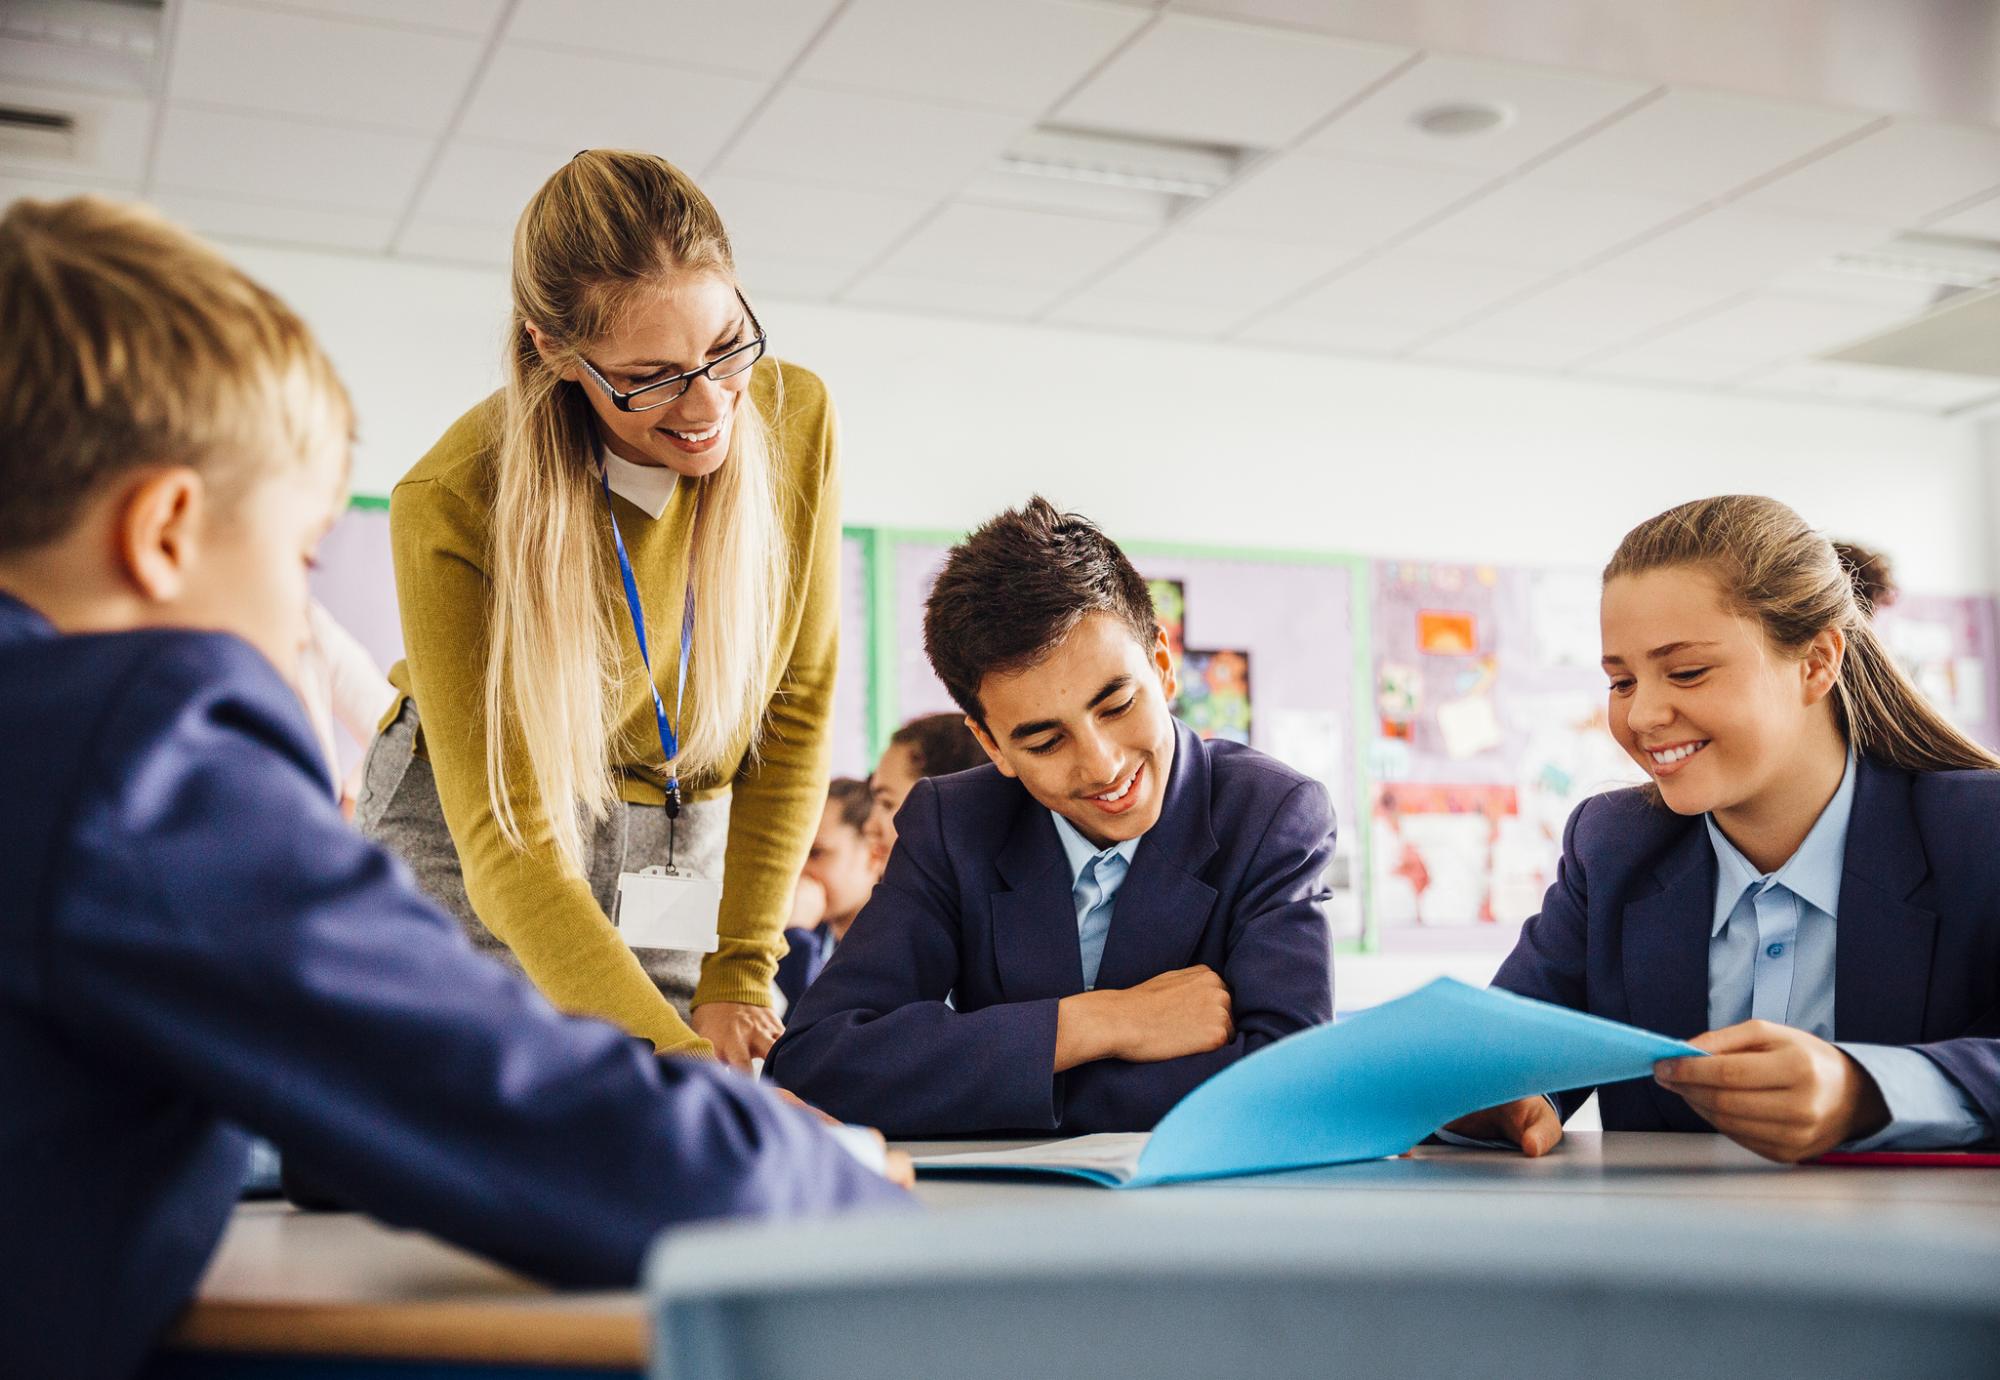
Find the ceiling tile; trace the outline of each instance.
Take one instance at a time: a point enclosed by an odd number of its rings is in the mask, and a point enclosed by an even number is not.
[[[853,268],[820,260],[795,258],[757,253],[739,253],[737,261],[738,274],[751,301],[760,303],[768,297],[816,301],[828,301],[855,276]],[[772,348],[782,354],[782,341]],[[759,305],[760,319],[767,315]]]
[[[652,0],[521,0],[506,30],[509,39],[558,45],[628,57],[661,58],[685,66],[776,78],[791,64],[840,5],[840,0],[757,0],[753,3],[726,3],[722,0],[667,6]]]
[[[488,35],[504,8],[507,0],[428,0],[418,9],[404,0],[242,0],[243,3],[296,11],[305,11],[343,18],[420,28],[433,28],[474,35]]]
[[[739,258],[764,261],[793,260],[858,271],[936,208],[932,199],[858,190],[851,188],[723,174],[705,180],[703,188],[719,209]]]
[[[1746,196],[1745,203],[1863,221],[1914,225],[1984,191],[2000,187],[2000,131],[1925,121],[1899,120]]]
[[[1374,92],[1303,144],[1308,150],[1407,163],[1456,168],[1493,175],[1506,172],[1583,131],[1644,95],[1649,88],[1643,83],[1522,65],[1427,54],[1421,62]],[[1490,103],[1508,110],[1510,118],[1501,126],[1473,135],[1443,136],[1421,130],[1413,119],[1420,112],[1443,103]]]
[[[434,143],[427,137],[368,130],[343,129],[294,120],[171,106],[166,114],[153,181],[158,189],[203,192],[274,203],[329,207],[356,212],[400,212],[413,193]]]
[[[1508,364],[1561,366],[1657,330],[1673,322],[1720,305],[1721,293],[1668,283],[1621,279],[1594,274],[1567,279],[1429,343],[1420,353],[1426,356],[1491,360]]]
[[[1410,50],[1179,15],[1167,15],[1126,48],[1058,111],[1063,124],[1255,148],[1275,148],[1287,144],[1410,56]]]
[[[2000,240],[2000,194],[1981,200],[1946,217],[1928,224],[1925,229],[1932,232]]]
[[[938,279],[891,272],[880,272],[871,274],[841,295],[841,302],[916,311],[932,314],[957,314],[1027,321],[1051,302],[1053,294],[1025,292],[1016,285],[995,280]]]
[[[1092,285],[1092,293],[1114,298],[1196,303],[1224,308],[1237,322],[1283,299],[1339,266],[1350,256],[1345,250],[1289,243],[1247,244],[1239,237],[1181,229],[1131,255]]]
[[[1215,338],[1243,319],[1242,305],[1181,299],[1122,296],[1097,288],[1067,299],[1046,315],[1047,322],[1142,334],[1197,338]]]
[[[853,0],[815,45],[795,73],[794,80],[898,96],[985,107],[1024,115],[1039,115],[1150,18],[1144,10],[1066,0],[989,0],[976,4],[941,3],[937,0]]]
[[[181,8],[170,60],[168,90],[172,100],[422,132],[443,130],[477,67],[483,44],[475,38],[327,18],[212,0],[188,0]]]
[[[136,185],[143,177],[152,130],[154,106],[150,101],[14,82],[0,83],[0,103],[33,110],[65,113],[77,119],[79,136],[75,157],[42,157],[11,150],[0,150],[0,170],[36,176],[95,179]]]
[[[1127,220],[1160,229],[1185,205],[1183,197],[1160,191],[1026,174],[992,166],[963,185],[958,194],[961,200],[1104,219]]]
[[[1892,314],[1916,315],[1939,303],[1941,295],[1949,291],[1931,283],[1903,277],[1889,277],[1822,266],[1811,266],[1784,273],[1770,280],[1768,290],[1784,294],[1844,300],[1877,305]]]
[[[1721,290],[1752,288],[1794,269],[1814,266],[1838,250],[1871,248],[1894,233],[1892,228],[1752,209],[1732,204],[1709,212],[1619,254],[1601,266],[1605,272],[1624,278],[1639,278]]]
[[[885,274],[925,278],[960,279],[1055,292],[1075,285],[1144,241],[1152,231],[1134,224],[962,203],[949,206],[905,241],[879,266]]]
[[[489,223],[463,223],[432,217],[420,217],[403,231],[395,246],[396,255],[404,257],[436,259],[488,267],[506,268],[511,260],[511,233],[507,228]]]
[[[1538,176],[1571,185],[1646,193],[1698,202],[1717,198],[1865,127],[1879,117],[1719,92],[1676,89],[1634,111],[1538,168]]]
[[[1860,403],[1883,403],[1904,400],[1912,390],[1912,378],[1908,371],[1843,361],[1796,360],[1746,376],[1742,384],[1747,390],[1796,396],[1801,395]]]
[[[155,199],[163,213],[202,234],[336,249],[381,252],[387,249],[397,217],[386,213],[367,214],[328,208],[285,206],[186,192],[161,192]]]
[[[714,171],[789,178],[869,189],[942,197],[984,170],[1024,126],[1020,117],[854,93],[836,92],[786,85],[757,117]]]
[[[1289,153],[1257,169],[1191,214],[1191,222],[1206,232],[1222,231],[1265,239],[1286,240],[1360,250],[1373,247],[1472,194],[1486,180],[1482,174]]]
[[[1761,293],[1674,326],[1646,342],[1664,350],[1708,354],[1716,357],[1753,361],[1808,354],[1835,348],[1901,320],[1904,314],[1873,304],[1765,293]]]
[[[507,43],[496,52],[463,115],[458,133],[478,140],[514,143],[568,157],[583,148],[633,148],[656,152],[683,168],[698,170],[712,159],[770,89],[763,79],[662,65],[658,60],[613,58]]]
[[[88,194],[131,200],[137,193],[134,184],[85,179],[65,179],[29,177],[0,173],[0,209],[22,199],[57,201]]]
[[[1415,253],[1536,266],[1551,270],[1568,268],[1660,227],[1688,208],[1679,200],[1619,192],[1597,191],[1558,185],[1532,174],[1503,186],[1409,238],[1404,244]]]
[[[566,160],[562,155],[460,139],[447,146],[418,203],[416,218],[501,227],[510,232],[530,198]]]
[[[1239,334],[1245,339],[1331,348],[1392,352],[1405,349],[1447,326],[1531,286],[1540,272],[1513,266],[1426,257],[1397,250],[1365,263],[1316,288],[1280,310],[1264,315]]]
[[[1912,379],[1902,398],[1907,401],[1942,411],[1951,411],[2000,400],[2000,387],[1993,380],[1963,375],[1907,370]]]
[[[1619,379],[1660,383],[1720,386],[1735,382],[1757,367],[1738,358],[1650,345],[1645,345],[1622,351],[1584,366],[1582,372]]]

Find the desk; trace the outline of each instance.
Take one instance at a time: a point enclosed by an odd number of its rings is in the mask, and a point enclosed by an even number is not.
[[[411,1375],[408,1363],[445,1360],[482,1365],[495,1375],[636,1373],[643,1370],[646,1334],[642,1302],[636,1294],[555,1294],[424,1236],[392,1230],[352,1214],[300,1214],[280,1204],[250,1204],[239,1208],[193,1306],[170,1339],[173,1376],[195,1376],[214,1358],[261,1356],[259,1367],[229,1366],[211,1373],[235,1376],[294,1374],[287,1365],[309,1357],[347,1359],[356,1375]],[[1666,1202],[1695,1211],[1838,1221],[1910,1240],[1946,1230],[2000,1235],[2000,1170],[1774,1166],[1715,1136],[1588,1132],[1568,1137],[1556,1154],[1537,1160],[1488,1151],[1423,1146],[1410,1157],[1235,1181],[1119,1193],[1060,1178],[925,1178],[917,1196],[937,1213],[1072,1204],[1082,1224],[1101,1214],[1144,1213],[1150,1203],[1291,1192],[1369,1194],[1377,1205],[1419,1204],[1434,1214],[1444,1195],[1558,1195],[1613,1224]],[[911,1151],[990,1149],[992,1142],[906,1144]]]

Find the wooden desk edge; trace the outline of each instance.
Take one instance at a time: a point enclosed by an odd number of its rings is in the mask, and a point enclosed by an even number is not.
[[[341,1356],[374,1359],[644,1370],[649,1352],[649,1322],[641,1310],[497,1309],[490,1304],[431,1303],[303,1304],[215,1302],[196,1303],[163,1341],[167,1349],[249,1354]]]

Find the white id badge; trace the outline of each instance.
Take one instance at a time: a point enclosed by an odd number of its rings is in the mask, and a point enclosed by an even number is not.
[[[723,883],[684,875],[655,866],[638,873],[620,873],[617,927],[628,948],[659,949],[713,953],[719,948],[718,920]]]

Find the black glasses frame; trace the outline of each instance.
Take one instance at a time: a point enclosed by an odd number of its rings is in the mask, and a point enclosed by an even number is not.
[[[756,334],[754,339],[701,367],[627,391],[618,390],[586,357],[578,356],[586,372],[618,411],[636,413],[666,406],[684,394],[695,379],[705,377],[716,382],[742,374],[761,359],[767,348],[767,336],[746,298],[739,288],[736,295]],[[667,389],[674,389],[654,401],[634,402]],[[737,366],[718,376],[716,371],[732,364]]]

